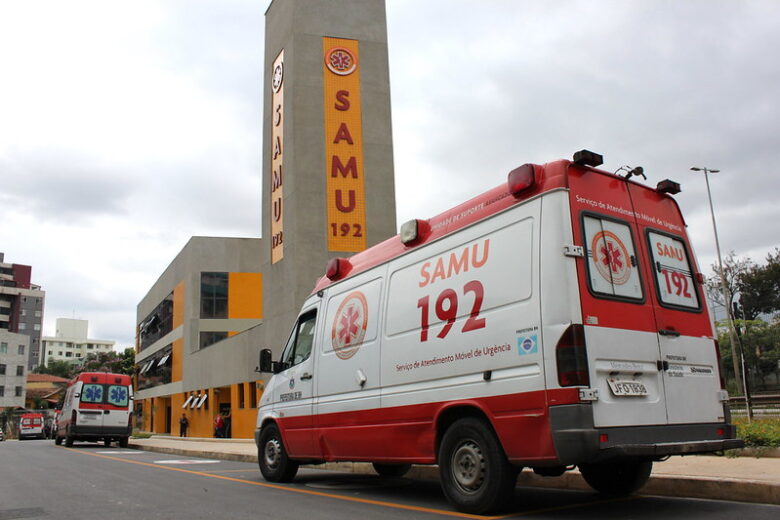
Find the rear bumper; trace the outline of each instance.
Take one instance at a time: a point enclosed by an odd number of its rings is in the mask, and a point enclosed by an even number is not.
[[[129,436],[131,432],[131,428],[125,426],[115,427],[111,427],[83,425],[76,425],[71,427],[70,433],[75,437],[82,439],[112,437],[122,437]]]
[[[672,455],[679,455],[708,453],[743,447],[745,442],[736,438],[736,427],[726,423],[712,423],[596,428],[593,424],[593,417],[590,405],[583,404],[550,407],[550,422],[555,450],[561,464],[575,464],[596,462],[617,458],[635,457],[639,458],[658,459]]]

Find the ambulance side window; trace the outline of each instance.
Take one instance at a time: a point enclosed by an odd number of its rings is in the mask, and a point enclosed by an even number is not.
[[[589,288],[594,295],[609,298],[631,301],[638,303],[643,301],[644,297],[633,238],[629,225],[622,221],[597,215],[585,214],[582,219],[586,251]]]
[[[682,240],[672,235],[656,231],[648,230],[647,235],[652,258],[656,289],[661,305],[682,310],[698,311],[700,308],[698,295],[686,246]]]
[[[316,321],[316,309],[302,315],[299,319],[289,339],[282,356],[282,360],[288,368],[304,361],[310,357],[314,341],[314,337]]]

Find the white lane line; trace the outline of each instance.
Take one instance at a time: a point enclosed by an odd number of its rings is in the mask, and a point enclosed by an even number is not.
[[[143,452],[138,450],[123,451],[119,451],[113,450],[115,451],[99,451],[96,453],[105,454],[139,454]]]

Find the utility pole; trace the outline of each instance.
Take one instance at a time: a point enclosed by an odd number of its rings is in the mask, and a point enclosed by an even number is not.
[[[717,173],[721,170],[702,167],[691,167],[691,171],[703,171],[704,173],[708,196],[714,233],[717,254],[719,275],[721,280],[721,290],[724,302],[728,327],[733,366],[737,385],[737,390],[742,393],[745,398],[748,416],[750,415],[749,405],[742,375],[744,370],[744,359],[741,364],[743,369],[740,371],[740,365],[737,354],[737,341],[732,317],[731,306],[731,300],[728,289],[723,267],[715,216],[708,177],[708,173]]]

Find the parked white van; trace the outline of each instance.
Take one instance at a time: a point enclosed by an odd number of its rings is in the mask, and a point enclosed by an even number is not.
[[[56,423],[55,442],[58,446],[64,441],[66,446],[71,447],[76,440],[85,440],[95,442],[103,441],[107,447],[113,441],[117,441],[121,447],[127,447],[132,428],[133,389],[130,375],[95,372],[84,372],[71,380],[65,394],[63,405]]]
[[[261,472],[269,481],[290,481],[300,464],[333,461],[371,461],[381,475],[401,475],[413,464],[439,464],[444,495],[461,511],[478,514],[502,508],[511,498],[519,469],[529,466],[542,475],[560,475],[577,465],[591,487],[608,494],[631,494],[647,481],[653,462],[669,455],[712,452],[740,446],[727,409],[728,396],[719,373],[719,356],[698,270],[679,210],[672,196],[680,186],[666,179],[655,189],[598,169],[602,157],[583,150],[571,161],[562,160],[543,165],[526,164],[510,172],[507,183],[431,219],[406,222],[399,235],[349,258],[335,258],[304,304],[280,360],[272,362],[270,349],[260,353],[260,370],[274,373],[261,399],[255,435]]]

